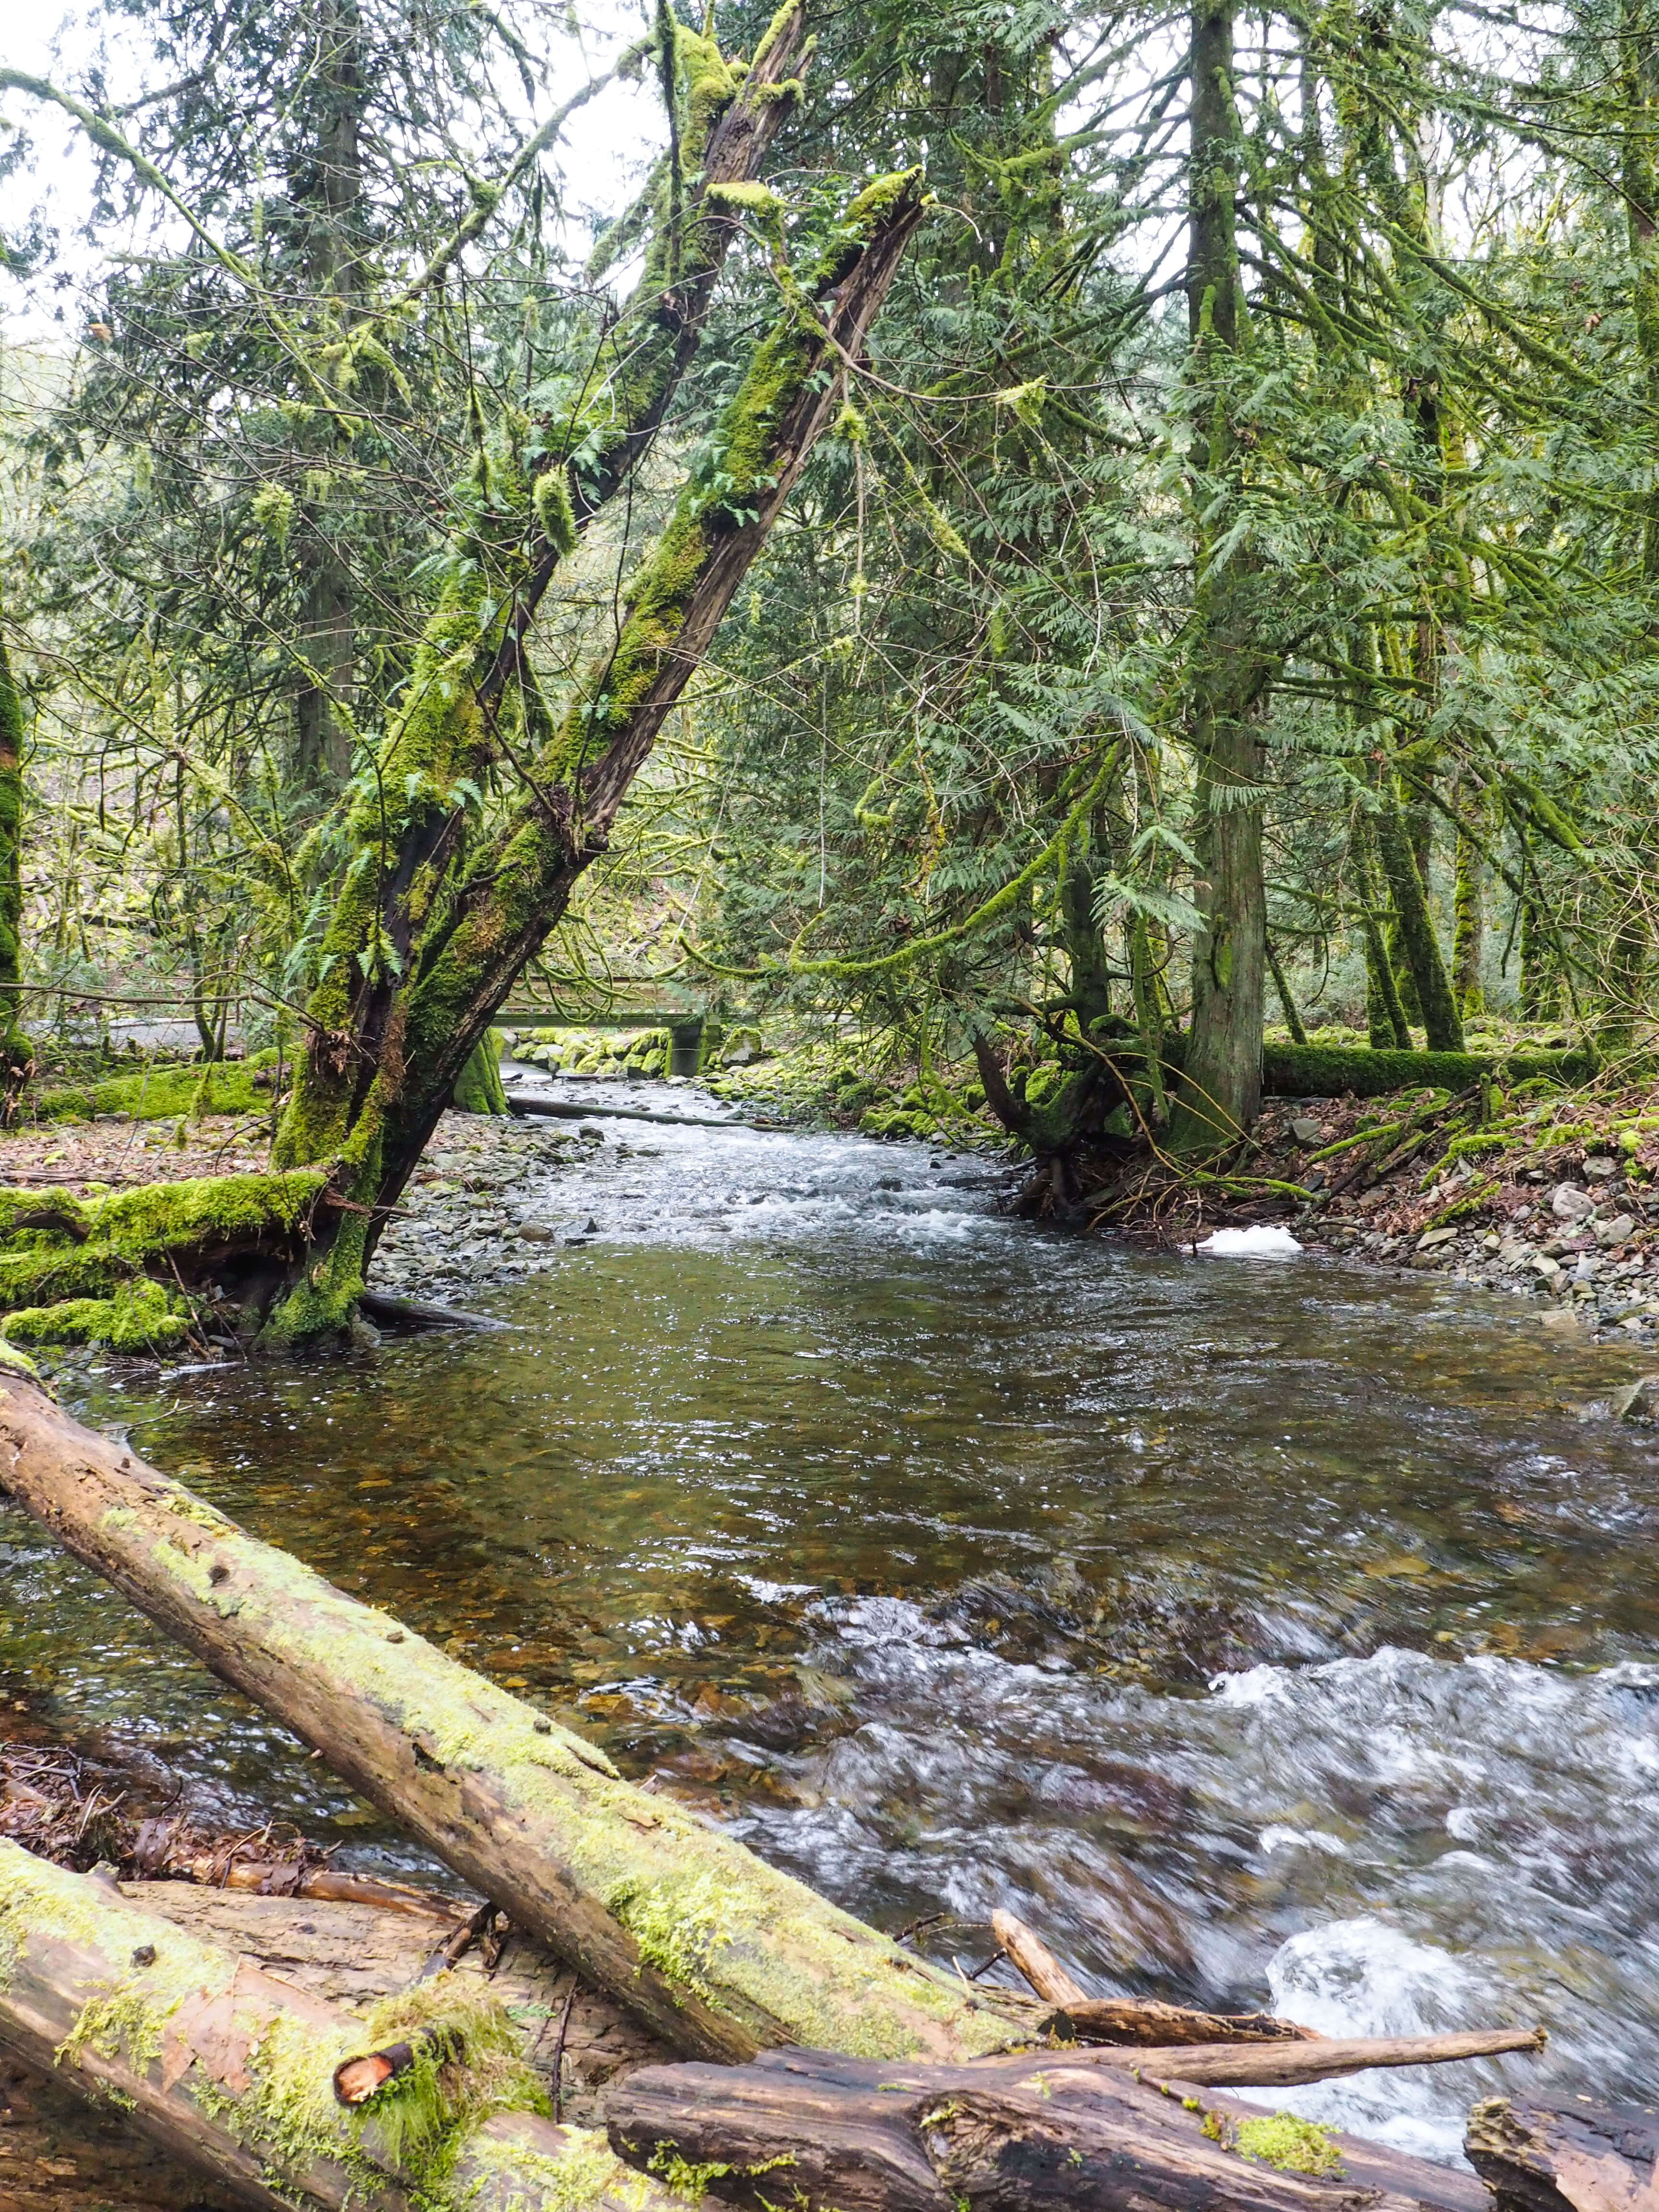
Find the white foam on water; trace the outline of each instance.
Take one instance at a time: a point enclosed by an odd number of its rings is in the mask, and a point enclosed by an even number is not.
[[[1245,1227],[1219,1229],[1194,1248],[1201,1255],[1230,1258],[1287,1258],[1297,1255],[1304,1249],[1288,1230],[1274,1225],[1258,1224]]]
[[[1299,1829],[1285,1824],[1270,1824],[1261,1831],[1258,1840],[1260,1848],[1266,1855],[1284,1849],[1310,1849],[1331,1856],[1348,1856],[1348,1846],[1343,1838],[1328,1831]]]
[[[1491,2023],[1490,1995],[1482,1979],[1446,1949],[1413,1939],[1378,1917],[1336,1920],[1301,1932],[1281,1945],[1267,1968],[1273,2011],[1326,2035],[1345,2037],[1421,2035]],[[1240,2089],[1238,2096],[1444,2163],[1460,2162],[1469,2090],[1456,2084],[1461,2069],[1383,2069],[1291,2089]]]
[[[1260,2004],[1328,2033],[1412,2034],[1543,2023],[1552,2038],[1546,2053],[1438,2068],[1383,2069],[1293,2090],[1258,2092],[1259,2100],[1442,2162],[1457,2162],[1469,2103],[1498,2094],[1637,2095],[1659,2069],[1659,1668],[1638,1664],[1592,1672],[1492,1656],[1459,1661],[1396,1647],[1317,1664],[1262,1664],[1216,1677],[1209,1696],[1187,1697],[997,1653],[960,1624],[898,1598],[826,1601],[817,1663],[848,1683],[848,1729],[791,1765],[804,1795],[796,1809],[756,1809],[744,1831],[831,1894],[928,1899],[972,1923],[1004,1904],[1058,1948],[1090,1990]]]

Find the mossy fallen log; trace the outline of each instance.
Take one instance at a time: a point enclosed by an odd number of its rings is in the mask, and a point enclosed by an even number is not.
[[[1485,2194],[1466,2176],[1228,2100],[1167,2092],[1094,2055],[1041,2052],[947,2068],[893,2067],[806,2051],[775,2053],[741,2069],[689,2065],[637,2070],[616,2087],[606,2101],[611,2144],[621,2157],[646,2172],[700,2178],[710,2195],[745,2212],[1402,2212],[1415,2205],[1443,2212],[1477,2212]]]
[[[538,1940],[515,1929],[499,1950],[478,1940],[461,1948],[453,1941],[458,1924],[455,1900],[428,1893],[425,1912],[390,1911],[378,1905],[296,1895],[265,1895],[174,1880],[123,1882],[120,1893],[140,1907],[223,1949],[248,1957],[313,1995],[357,2016],[429,1975],[441,1951],[452,1958],[446,1978],[462,1993],[494,1995],[520,2033],[521,2053],[560,2119],[588,2128],[599,2123],[602,2098],[616,2079],[642,2066],[668,2063],[673,2053],[609,1996],[586,1984]]]
[[[1377,1097],[1428,1086],[1461,1092],[1490,1075],[1506,1085],[1537,1078],[1566,1085],[1586,1081],[1596,1072],[1595,1054],[1579,1050],[1487,1054],[1447,1052],[1407,1052],[1317,1045],[1298,1046],[1272,1043],[1263,1048],[1263,1095],[1279,1097]]]
[[[0,1334],[17,1341],[94,1341],[125,1352],[162,1348],[184,1338],[191,1325],[189,1285],[204,1279],[220,1282],[239,1261],[272,1262],[299,1249],[302,1227],[327,1182],[320,1169],[157,1182],[82,1200],[65,1192],[0,1188]]]
[[[277,1054],[269,1049],[241,1060],[149,1066],[132,1074],[44,1091],[29,1102],[29,1110],[34,1118],[47,1121],[115,1115],[141,1121],[270,1111]]]
[[[602,1753],[374,1609],[350,1600],[290,1556],[257,1540],[118,1445],[80,1425],[22,1378],[8,1377],[0,1402],[0,1484],[76,1557],[107,1577],[156,1623],[321,1753],[336,1772],[416,1835],[466,1880],[684,2052],[732,2059],[782,2042],[836,2047],[874,2057],[959,2059],[999,2047],[1033,2026],[1039,2008],[1011,1994],[973,1990],[924,1963],[672,1803],[623,1782]]]
[[[599,2136],[550,2124],[509,2020],[494,1998],[450,1988],[446,1977],[389,1999],[362,2020],[121,1897],[112,1885],[40,1862],[11,1842],[0,1842],[0,2045],[30,2068],[46,2068],[97,2102],[117,2104],[151,2140],[262,2212],[647,2212],[661,2194],[620,2168]],[[417,2044],[416,2061],[362,2107],[343,2106],[334,2094],[334,2071],[354,2054],[400,2037]]]

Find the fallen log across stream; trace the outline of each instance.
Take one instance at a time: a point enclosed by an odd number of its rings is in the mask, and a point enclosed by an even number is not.
[[[1028,1998],[969,1988],[909,1954],[675,1804],[624,1782],[603,1753],[372,1607],[354,1601],[287,1553],[259,1541],[126,1449],[76,1422],[35,1385],[9,1373],[0,1387],[0,1485],[74,1555],[106,1576],[157,1624],[320,1753],[336,1773],[405,1826],[472,1886],[647,2021],[679,2052],[734,2060],[783,2043],[853,2050],[871,2057],[969,2057],[1034,2033],[1041,2009]]]
[[[118,1445],[76,1424],[33,1384],[9,1374],[0,1389],[0,1485],[222,1676],[277,1715],[477,1887],[681,2051],[718,2056],[724,2065],[647,2068],[608,2090],[612,2145],[641,2166],[762,2212],[784,2185],[750,2185],[785,2166],[796,2212],[906,2212],[909,2205],[1016,2212],[1085,2203],[1209,2212],[1224,2204],[1282,2212],[1392,2203],[1446,2206],[1435,2169],[1405,2161],[1393,2185],[1335,2191],[1305,2175],[1267,2177],[1218,2121],[1201,2143],[1190,2141],[1194,2084],[1302,2082],[1376,2065],[1423,2063],[1540,2047],[1541,2033],[1512,2030],[1418,2039],[1322,2039],[1284,2021],[1090,1998],[1029,1933],[1005,1916],[999,1933],[1033,1982],[1065,1993],[1062,2006],[957,1984],[668,1802],[627,1785],[597,1750],[234,1524]],[[0,1980],[0,2039],[29,2060],[97,2051],[105,2028],[134,2063],[115,2087],[151,2130],[238,2186],[253,2186],[246,2163],[167,2101],[179,2084],[160,2057],[197,2018],[194,1989],[205,1975],[234,2034],[237,2078],[287,2034],[285,2005],[304,2021],[307,1999],[246,1959],[228,1984],[210,1954],[185,1959],[185,1990],[129,2045],[118,1940],[103,1936],[106,1975],[60,1952],[88,1935],[84,1916],[66,1908],[34,1954],[42,1896],[27,1854],[0,1845],[0,1945],[35,1963]],[[468,2056],[465,2021],[444,2027],[427,2037],[400,2017],[356,2027],[313,2017],[304,2063],[355,2061],[339,2078],[361,2089]],[[598,2212],[613,2185],[565,2172],[511,2200],[492,2197],[499,2118],[467,2141],[476,2203]],[[1095,2010],[1115,2045],[1034,2051],[1049,2021],[1064,2034]],[[282,2185],[307,2204],[343,2203],[322,2166]],[[146,1938],[130,1946],[131,1964],[147,1972],[161,1946]],[[807,2047],[744,2066],[760,2047],[787,2042]],[[351,2200],[367,2207],[403,2200],[368,2189]],[[1313,2174],[1323,2176],[1333,2153],[1319,2137]],[[183,2073],[218,2063],[191,2047]],[[864,2166],[836,2149],[856,2136]],[[374,2120],[378,2095],[352,2120]]]
[[[666,2212],[670,2199],[650,2182],[623,2171],[597,2135],[556,2125],[537,2111],[541,2095],[503,2007],[446,1978],[398,1997],[363,2021],[238,1954],[137,1906],[96,1876],[74,1875],[0,1840],[0,2049],[36,2072],[52,2072],[95,2101],[118,2104],[134,2126],[174,2158],[211,2177],[231,2201],[266,2212],[537,2212],[537,2208],[583,2206],[589,2212]],[[396,2038],[410,2048],[413,2062],[363,2107],[349,2108],[334,2094],[334,2075],[343,2061]]]

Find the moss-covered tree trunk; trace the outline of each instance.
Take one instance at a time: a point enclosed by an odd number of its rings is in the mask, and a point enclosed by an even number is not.
[[[473,1051],[456,1084],[452,1103],[460,1111],[481,1115],[504,1116],[510,1111],[500,1069],[499,1052],[493,1033],[486,1032]]]
[[[1484,988],[1486,866],[1480,844],[1464,825],[1463,810],[1472,812],[1477,823],[1483,824],[1490,815],[1484,788],[1477,784],[1463,789],[1455,847],[1454,926],[1452,979],[1460,1012],[1467,1018],[1482,1015],[1486,1011]]]
[[[34,1069],[33,1053],[21,1021],[21,845],[23,804],[23,726],[21,706],[3,639],[0,635],[0,1115],[9,1121],[15,1113],[18,1097]]]
[[[1431,1051],[1462,1052],[1465,1048],[1462,1019],[1436,933],[1425,889],[1411,843],[1407,822],[1390,778],[1386,781],[1376,821],[1377,850],[1392,897],[1405,958],[1422,1012],[1427,1046]]]
[[[520,654],[507,686],[491,696],[503,620],[473,563],[431,624],[410,682],[408,703],[350,823],[356,852],[323,946],[322,979],[308,1006],[308,1042],[276,1150],[279,1164],[328,1164],[340,1206],[319,1218],[319,1237],[267,1326],[268,1342],[297,1343],[346,1325],[386,1209],[397,1200],[471,1054],[520,972],[562,916],[581,874],[605,848],[617,811],[836,404],[846,362],[856,360],[921,210],[916,182],[908,173],[878,181],[848,206],[823,264],[805,286],[781,270],[785,305],[714,434],[717,457],[706,480],[688,484],[663,535],[626,590],[615,638],[595,655],[562,715],[552,716]],[[486,830],[477,816],[477,781],[504,760],[517,772],[520,794]],[[409,795],[389,826],[382,796]]]

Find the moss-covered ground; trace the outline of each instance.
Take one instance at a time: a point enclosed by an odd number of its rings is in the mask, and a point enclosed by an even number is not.
[[[97,1343],[126,1354],[172,1349],[198,1329],[203,1305],[216,1298],[216,1285],[201,1278],[204,1262],[297,1238],[324,1183],[321,1173],[305,1170],[283,1175],[261,1171],[139,1182],[127,1188],[84,1190],[26,1184],[0,1188],[0,1334],[15,1341]]]
[[[140,1122],[208,1116],[271,1112],[278,1075],[277,1054],[271,1048],[246,1059],[205,1064],[156,1062],[91,1081],[45,1086],[25,1099],[24,1119],[42,1121],[87,1121],[108,1115]]]

